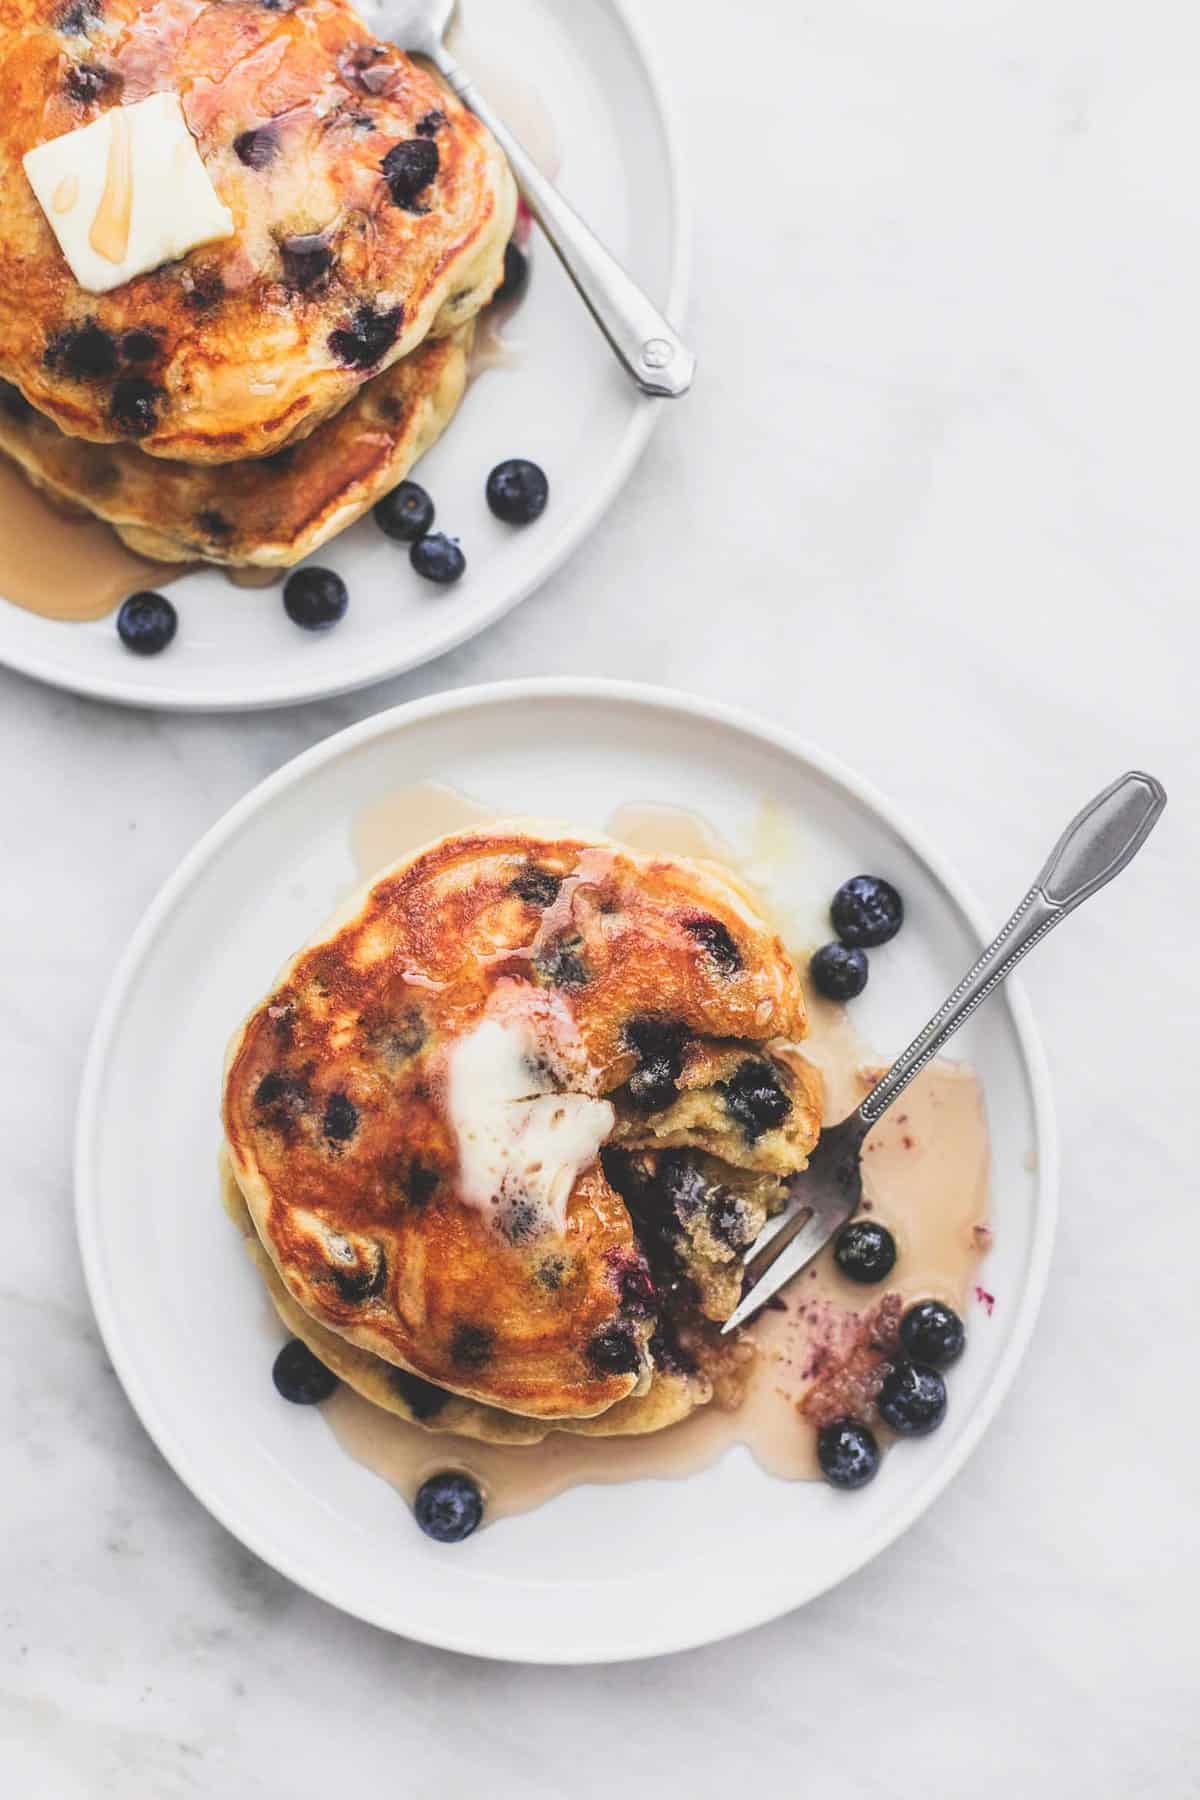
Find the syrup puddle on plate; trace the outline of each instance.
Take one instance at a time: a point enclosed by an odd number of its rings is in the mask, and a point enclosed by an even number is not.
[[[343,1384],[320,1410],[340,1444],[356,1460],[394,1486],[410,1503],[424,1478],[449,1468],[470,1472],[485,1493],[487,1522],[527,1511],[575,1485],[686,1477],[710,1466],[736,1445],[745,1445],[765,1472],[788,1480],[817,1479],[816,1429],[798,1410],[829,1364],[853,1346],[883,1293],[897,1294],[902,1308],[924,1297],[940,1298],[965,1315],[981,1257],[990,1245],[987,1128],[978,1079],[963,1065],[940,1061],[928,1067],[873,1131],[864,1150],[864,1211],[892,1229],[901,1251],[892,1277],[879,1289],[864,1289],[841,1276],[827,1250],[786,1290],[780,1307],[764,1311],[748,1333],[756,1353],[741,1406],[729,1412],[712,1403],[676,1426],[643,1437],[589,1438],[554,1432],[536,1446],[499,1446],[423,1429],[388,1414]],[[366,806],[351,822],[351,847],[362,880],[442,835],[495,819],[496,813],[449,786],[419,782]],[[826,1082],[826,1123],[842,1118],[863,1096],[880,1070],[878,1059],[859,1040],[846,1009],[808,995],[810,1033],[803,1046]],[[675,807],[647,804],[619,808],[604,827],[609,834],[641,852],[700,857],[740,869],[735,853],[702,817]],[[752,863],[760,883],[770,880],[769,831],[757,822]]]
[[[0,595],[26,610],[46,618],[74,622],[92,621],[110,614],[129,594],[142,589],[158,588],[188,572],[191,565],[158,563],[137,556],[123,545],[108,525],[96,519],[76,517],[54,505],[27,480],[17,467],[0,456]]]

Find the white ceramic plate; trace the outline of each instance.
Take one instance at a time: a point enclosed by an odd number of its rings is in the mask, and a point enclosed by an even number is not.
[[[45,620],[8,603],[0,604],[0,661],[55,685],[130,704],[183,709],[247,709],[303,701],[369,684],[438,656],[481,631],[542,583],[596,524],[632,469],[664,402],[643,397],[618,366],[544,240],[533,234],[533,279],[506,336],[517,352],[515,367],[490,370],[477,378],[444,439],[421,464],[417,477],[436,498],[439,528],[461,539],[468,561],[467,575],[450,591],[423,581],[410,569],[405,548],[386,541],[369,517],[309,559],[339,571],[351,590],[349,615],[330,634],[307,634],[286,619],[278,589],[240,591],[215,571],[190,575],[169,589],[180,614],[179,636],[163,656],[138,660],[121,647],[111,618],[80,626]],[[465,0],[463,58],[485,78],[495,69],[505,89],[516,79],[518,131],[524,90],[540,96],[560,145],[562,189],[673,319],[680,321],[684,300],[685,226],[677,165],[662,94],[623,0]],[[543,464],[551,480],[551,503],[540,522],[521,530],[504,527],[491,516],[484,499],[485,477],[498,460],[525,455]]]
[[[911,1523],[960,1468],[1010,1383],[1042,1291],[1053,1231],[1054,1156],[1043,1061],[1022,999],[1009,983],[957,1040],[982,1075],[992,1134],[996,1240],[984,1277],[996,1296],[994,1316],[972,1313],[970,1350],[954,1371],[951,1412],[937,1437],[893,1451],[873,1485],[854,1496],[767,1478],[741,1448],[702,1476],[571,1491],[534,1513],[506,1521],[451,1550],[422,1538],[396,1492],[345,1455],[318,1414],[278,1403],[268,1372],[280,1336],[253,1271],[217,1202],[218,1093],[226,1037],[282,965],[355,883],[349,824],[364,806],[422,779],[452,784],[501,813],[549,814],[598,829],[620,803],[667,802],[700,812],[743,849],[763,799],[771,798],[798,835],[799,857],[776,870],[774,900],[815,937],[828,896],[849,873],[880,867],[898,882],[907,902],[904,934],[856,1008],[866,1038],[895,1054],[978,954],[981,924],[958,882],[877,794],[798,741],[708,703],[650,689],[587,681],[531,681],[457,692],[387,712],[322,743],[261,784],[204,837],[156,899],[118,969],[94,1035],[83,1085],[77,1149],[78,1230],[94,1307],[114,1365],[152,1437],[197,1496],[256,1553],[330,1602],[388,1629],[446,1647],[507,1659],[578,1661],[636,1657],[712,1641],[798,1605],[863,1565]]]

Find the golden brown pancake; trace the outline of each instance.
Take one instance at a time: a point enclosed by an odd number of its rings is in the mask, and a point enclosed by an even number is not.
[[[0,382],[0,447],[38,487],[107,521],[136,553],[162,561],[205,561],[233,565],[291,566],[352,523],[401,480],[440,435],[457,408],[464,391],[473,322],[448,337],[426,340],[417,350],[363,386],[348,405],[301,442],[269,458],[232,465],[193,465],[148,458],[135,445],[107,446],[65,436],[53,422],[28,405],[17,390]]]
[[[704,1365],[656,1367],[646,1393],[626,1398],[595,1417],[572,1419],[532,1419],[449,1392],[367,1351],[312,1318],[288,1290],[258,1236],[226,1153],[222,1153],[222,1199],[284,1327],[347,1385],[376,1406],[432,1433],[447,1434],[501,1444],[540,1443],[552,1430],[590,1436],[644,1436],[676,1424],[719,1392],[726,1405],[740,1398],[748,1365],[741,1347],[715,1340],[698,1348]]]
[[[372,37],[344,0],[0,0],[0,372],[68,434],[103,442],[134,441],[153,456],[221,463],[270,454],[303,437],[347,403],[365,380],[415,349],[429,333],[447,333],[471,318],[497,287],[516,206],[512,177],[494,139],[428,71]],[[99,296],[78,287],[21,167],[25,151],[162,89],[175,91],[216,193],[234,215],[235,233]]]
[[[668,1303],[673,1282],[657,1241],[699,1210],[708,1224],[692,1234],[702,1259],[723,1243],[730,1269],[770,1200],[749,1190],[803,1165],[818,1133],[820,1086],[794,1047],[806,1026],[798,978],[784,949],[737,881],[715,866],[637,855],[611,843],[512,824],[448,837],[385,873],[294,960],[233,1040],[227,1065],[223,1119],[234,1172],[259,1236],[289,1293],[310,1318],[373,1356],[468,1399],[538,1419],[589,1418],[651,1388],[655,1369],[687,1368]],[[719,1159],[734,1185],[710,1181],[701,1166],[676,1172],[686,1139]],[[646,1162],[668,1161],[661,1220],[650,1216]],[[630,1202],[611,1184],[597,1151],[617,1131],[618,1179]],[[681,1105],[692,1115],[694,1132],[666,1124]],[[651,1273],[631,1212],[657,1265]],[[659,1150],[655,1130],[666,1129],[672,1148]]]

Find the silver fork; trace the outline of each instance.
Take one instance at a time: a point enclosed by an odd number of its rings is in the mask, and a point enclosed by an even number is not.
[[[1022,957],[1066,916],[1123,870],[1146,840],[1166,804],[1166,791],[1153,776],[1130,771],[1101,793],[1070,822],[1016,911],[936,1014],[851,1115],[822,1135],[807,1168],[792,1181],[786,1208],[769,1221],[744,1257],[750,1287],[722,1329],[728,1334],[751,1317],[810,1263],[857,1210],[862,1194],[861,1153],[864,1139],[886,1110],[983,1001],[1002,983]]]
[[[504,150],[525,201],[621,363],[645,393],[662,397],[681,397],[692,385],[696,359],[668,321],[546,177],[447,49],[445,39],[458,0],[381,0],[371,11],[379,29],[409,52],[429,59],[462,100],[481,119]]]

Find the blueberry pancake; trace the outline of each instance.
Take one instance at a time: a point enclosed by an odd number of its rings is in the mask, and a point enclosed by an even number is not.
[[[108,522],[136,553],[162,561],[204,561],[232,565],[291,566],[345,528],[399,482],[442,433],[457,408],[465,388],[473,322],[446,337],[426,340],[416,351],[361,387],[350,403],[301,442],[273,456],[233,465],[197,465],[148,458],[134,445],[107,446],[65,436],[52,421],[29,406],[16,389],[0,382],[0,447],[39,488]]]
[[[267,455],[301,439],[349,402],[367,378],[470,319],[498,287],[516,207],[512,177],[494,140],[429,71],[373,38],[345,0],[5,0],[0,7],[0,192],[0,373],[67,434],[100,442],[134,442],[156,457],[220,463]],[[160,93],[182,112],[183,150],[194,144],[226,232],[102,292],[77,283],[51,222],[60,203],[68,209],[80,175],[66,175],[42,208],[23,158],[118,109],[134,109]],[[129,203],[170,177],[149,156],[120,175],[127,227]],[[127,144],[135,127],[118,114],[107,137]]]
[[[648,1388],[591,1417],[563,1419],[531,1418],[453,1393],[355,1344],[309,1315],[285,1285],[258,1236],[232,1170],[228,1152],[222,1152],[222,1201],[265,1285],[271,1303],[289,1334],[302,1340],[325,1367],[371,1403],[426,1431],[501,1444],[530,1444],[542,1441],[552,1430],[590,1436],[642,1436],[674,1425],[717,1395],[730,1406],[740,1399],[749,1365],[741,1346],[733,1346],[713,1333],[695,1341],[694,1354],[655,1366]]]
[[[223,1117],[233,1178],[286,1293],[308,1319],[372,1358],[481,1405],[539,1421],[584,1420],[649,1397],[677,1416],[712,1391],[706,1347],[738,1296],[740,1252],[779,1201],[783,1178],[803,1166],[819,1132],[820,1083],[795,1047],[806,1026],[799,981],[785,950],[739,882],[713,865],[636,855],[611,842],[505,824],[444,839],[385,872],[296,957],[233,1039],[226,1068]]]

